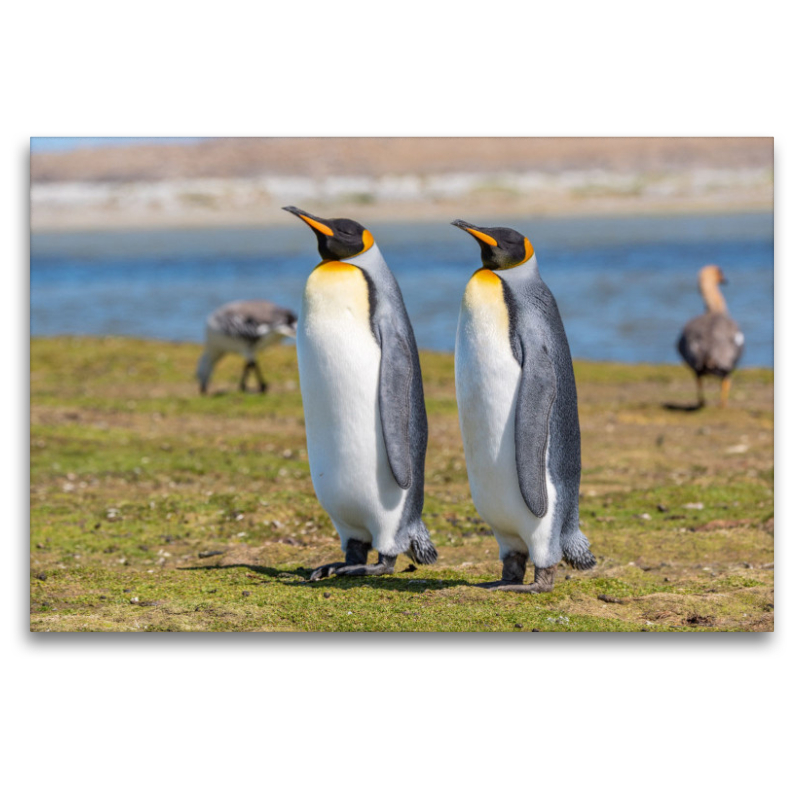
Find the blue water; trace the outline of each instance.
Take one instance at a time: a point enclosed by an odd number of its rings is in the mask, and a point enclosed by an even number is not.
[[[704,310],[697,289],[697,270],[707,263],[720,264],[729,282],[723,289],[730,311],[747,337],[741,366],[773,366],[773,219],[771,213],[722,216],[506,220],[502,223],[524,232],[534,243],[542,276],[556,296],[575,359],[678,364],[675,342],[684,323]],[[196,342],[202,341],[205,316],[218,305],[234,299],[265,298],[298,310],[306,277],[318,260],[315,238],[299,222],[286,228],[33,234],[31,238],[31,335],[114,335]],[[478,247],[469,236],[442,221],[435,223],[377,223],[369,225],[401,287],[420,348],[452,352],[461,296],[471,273],[480,266]],[[501,224],[496,220],[480,219],[475,224]]]

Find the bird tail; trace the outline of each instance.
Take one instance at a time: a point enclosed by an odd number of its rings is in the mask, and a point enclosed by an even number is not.
[[[430,534],[423,522],[420,519],[417,524],[411,528],[410,535],[410,545],[407,553],[414,563],[429,565],[435,563],[438,557],[438,553],[430,538]]]
[[[588,539],[579,529],[575,528],[573,532],[562,536],[561,544],[564,561],[573,568],[581,570],[586,570],[595,566],[597,562],[595,556],[591,553]]]

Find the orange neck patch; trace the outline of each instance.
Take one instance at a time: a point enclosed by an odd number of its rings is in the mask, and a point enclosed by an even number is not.
[[[469,283],[475,282],[480,285],[492,285],[500,283],[501,279],[496,275],[494,271],[488,268],[481,268],[474,273]]]

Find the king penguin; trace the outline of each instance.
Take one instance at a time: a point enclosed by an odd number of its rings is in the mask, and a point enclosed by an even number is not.
[[[589,569],[596,564],[585,535],[579,530],[579,488],[581,473],[580,435],[576,388],[570,349],[555,299],[541,277],[532,245],[526,236],[506,227],[481,227],[457,219],[452,224],[470,233],[480,243],[482,266],[467,283],[460,310],[455,349],[456,394],[470,488],[477,510],[493,529],[503,565],[501,581],[480,585],[490,589],[540,593],[553,590],[557,564],[563,559],[576,569]],[[528,559],[535,565],[534,583],[523,583]]]
[[[424,468],[428,432],[418,351],[401,292],[370,231],[351,219],[324,219],[290,206],[283,208],[303,220],[316,234],[321,261],[313,270],[306,284],[297,330],[297,352],[306,428],[308,458],[314,490],[339,534],[346,561],[323,565],[312,572],[310,581],[334,575],[354,576],[392,574],[398,553],[406,553],[415,563],[432,564],[439,557],[421,516],[423,506]],[[378,553],[377,563],[367,565],[367,555],[373,547]]]

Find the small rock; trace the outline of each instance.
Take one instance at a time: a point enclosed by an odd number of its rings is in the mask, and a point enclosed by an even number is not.
[[[745,453],[749,450],[748,445],[744,444],[739,444],[727,448],[725,452],[729,454],[738,454]]]
[[[251,593],[250,591],[242,591],[242,596],[245,597],[249,597]]]
[[[42,572],[41,572],[36,575],[37,580],[44,581],[48,578],[47,577],[46,573]]]
[[[323,597],[327,599],[331,597],[332,596],[331,592],[325,592],[323,595]]]
[[[624,604],[624,600],[617,598],[604,594],[598,595],[598,599],[602,601],[607,603],[620,604]]]
[[[198,557],[202,559],[212,557],[212,556],[224,554],[225,550],[210,550],[208,551],[203,551],[198,553]]]
[[[516,623],[514,627],[518,629],[522,629],[522,624],[518,623]]]
[[[682,508],[690,510],[703,510],[705,505],[701,502],[696,502],[694,503],[688,503],[683,505]]]
[[[657,506],[657,510],[662,513],[666,513],[669,510],[668,507],[663,504],[658,504]]]

